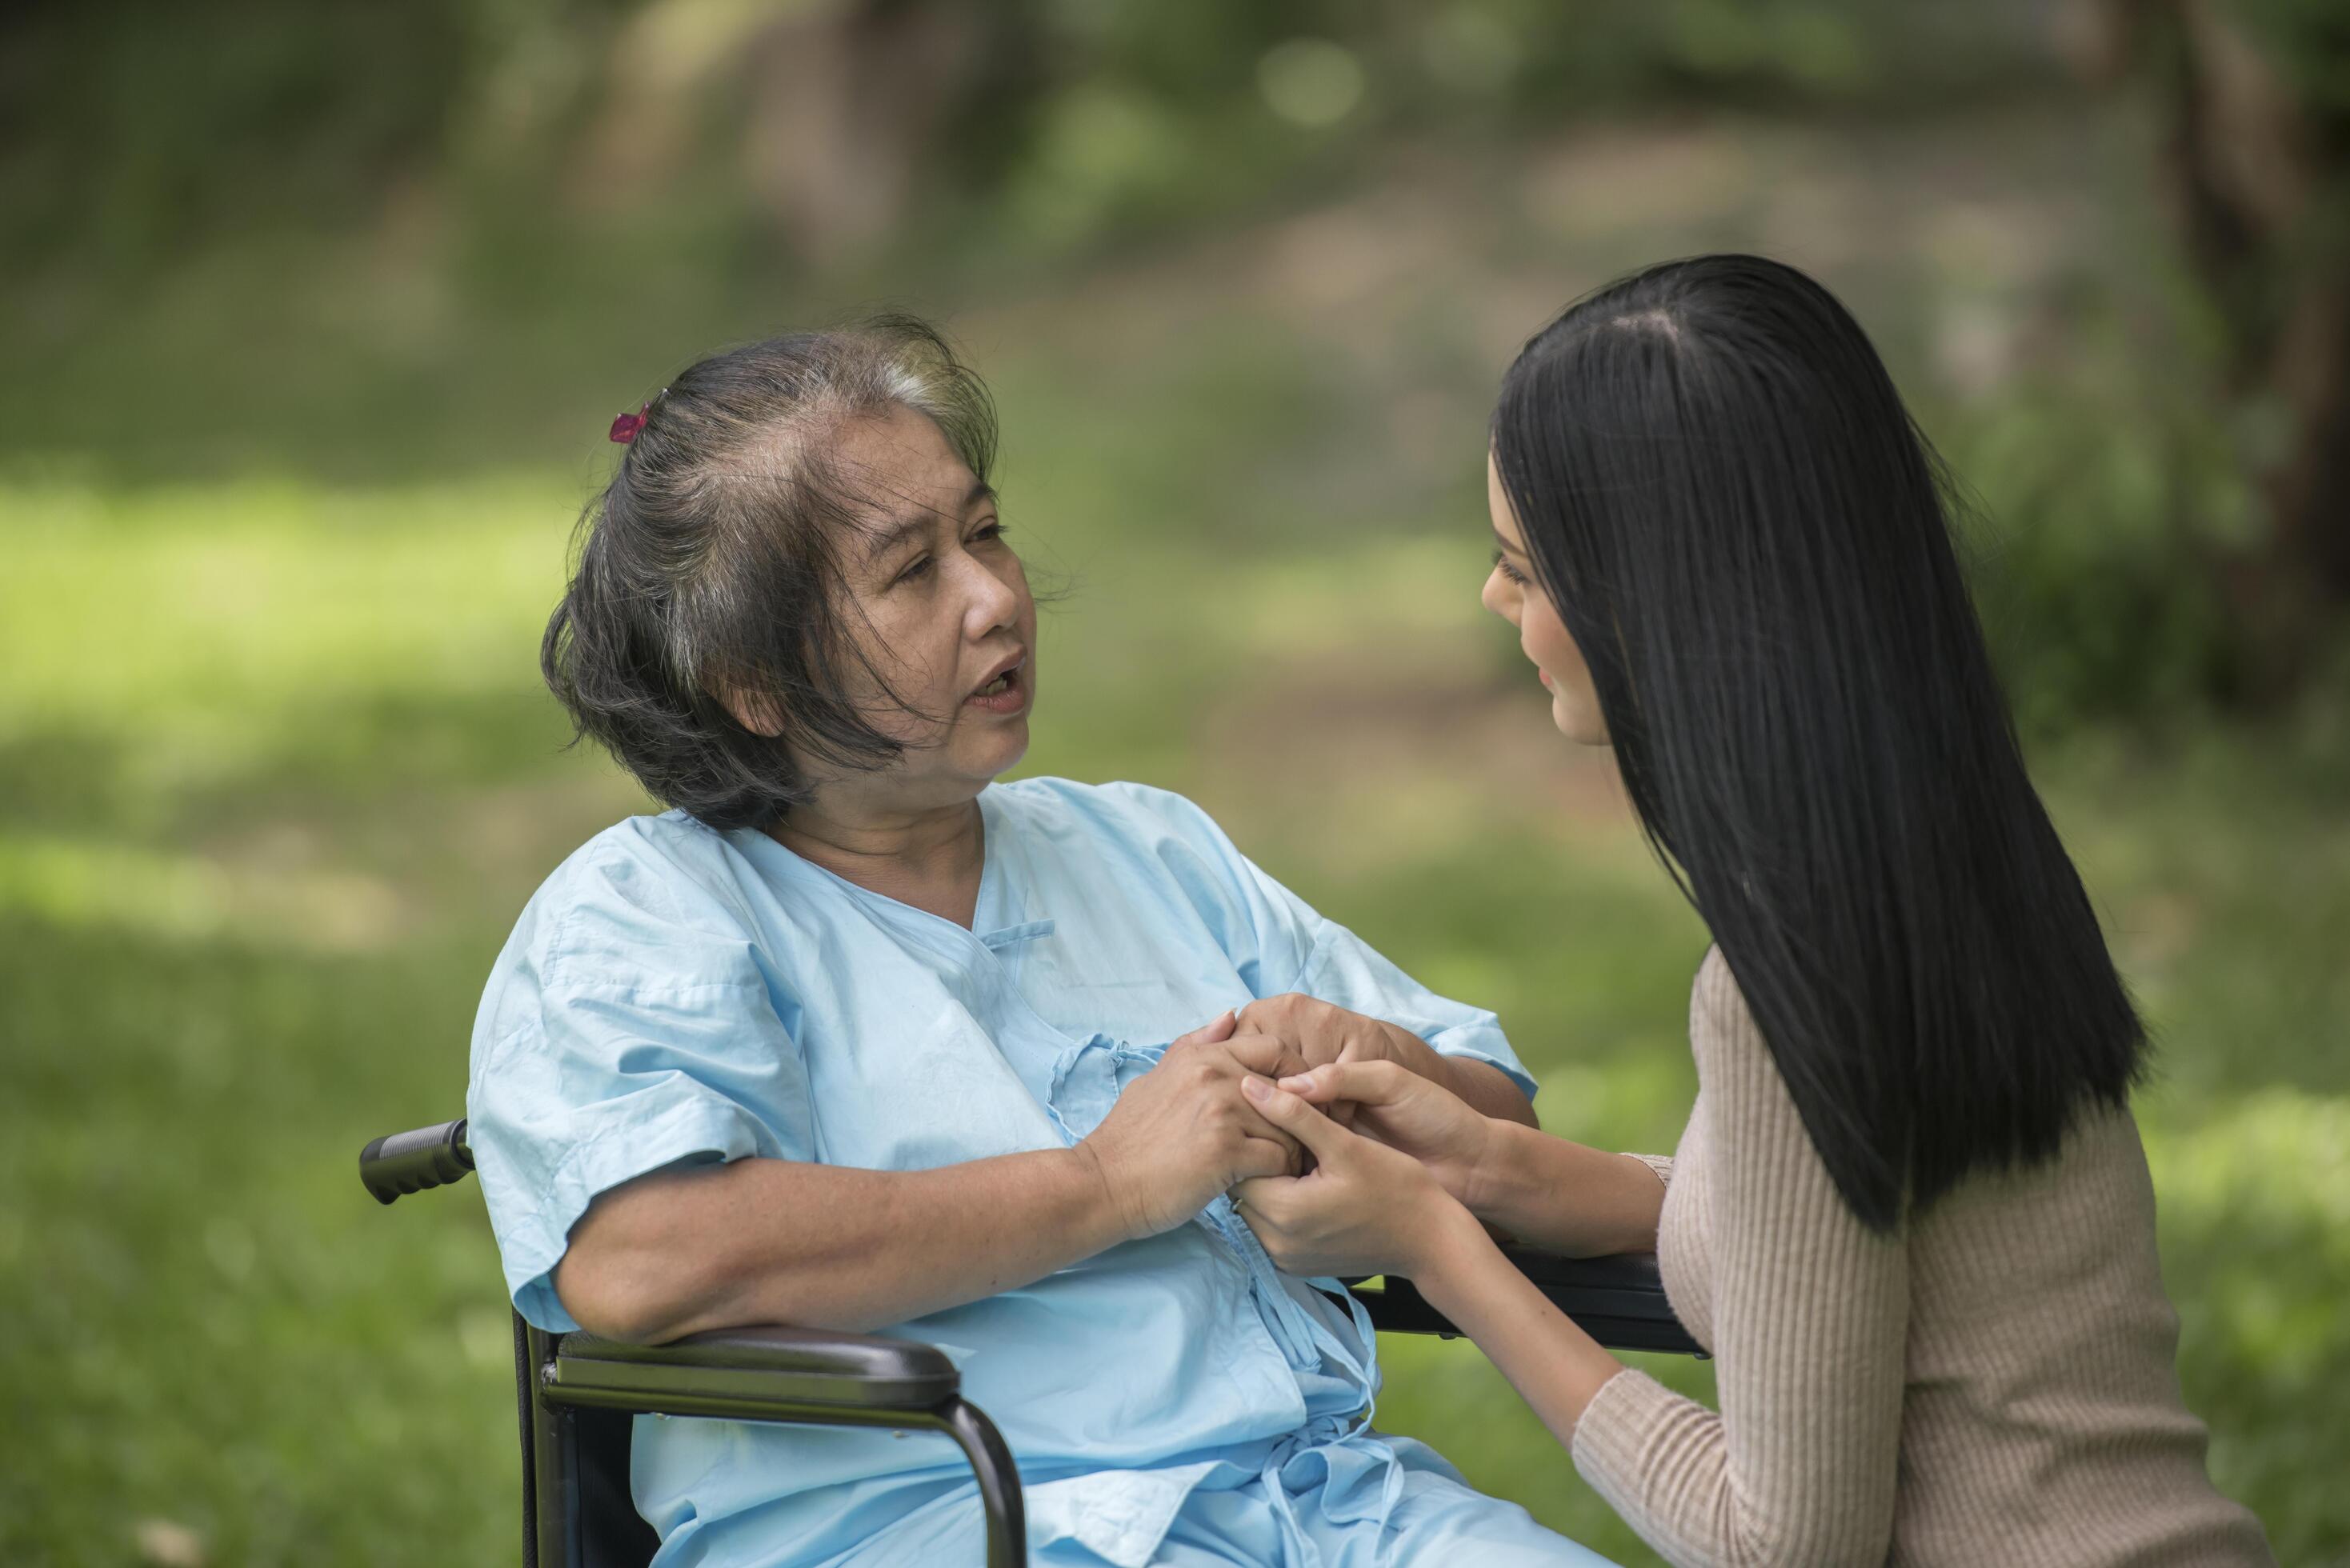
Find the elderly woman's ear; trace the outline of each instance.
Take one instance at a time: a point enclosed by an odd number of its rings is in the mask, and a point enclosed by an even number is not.
[[[771,739],[782,734],[785,726],[780,701],[771,693],[744,691],[730,687],[722,687],[712,693],[739,725],[750,732]]]

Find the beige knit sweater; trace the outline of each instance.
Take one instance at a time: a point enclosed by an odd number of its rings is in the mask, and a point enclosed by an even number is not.
[[[2159,1279],[2151,1184],[2133,1119],[2120,1112],[2085,1121],[2054,1161],[2025,1171],[1970,1179],[1890,1239],[1873,1235],[1846,1210],[1820,1161],[1718,949],[1698,973],[1690,1015],[1700,1093],[1673,1160],[1652,1160],[1668,1185],[1658,1237],[1660,1267],[1672,1307],[1718,1360],[1719,1415],[1631,1369],[1611,1377],[1588,1406],[1573,1436],[1577,1470],[1672,1564],[1997,1564],[2003,1568],[2272,1564],[2260,1524],[2207,1479],[2204,1428],[2184,1407],[2174,1366],[2178,1323]]]

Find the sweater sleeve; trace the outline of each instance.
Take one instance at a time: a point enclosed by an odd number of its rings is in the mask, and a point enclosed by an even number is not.
[[[1625,1151],[1626,1156],[1647,1166],[1663,1185],[1669,1186],[1673,1159],[1672,1156],[1660,1156]]]
[[[1892,1533],[1904,1382],[1908,1277],[1904,1241],[1870,1232],[1845,1206],[1813,1145],[1719,950],[1701,968],[1692,1002],[1691,1039],[1708,1106],[1713,1320],[1720,1413],[1709,1410],[1631,1369],[1610,1377],[1585,1410],[1571,1444],[1575,1467],[1630,1525],[1676,1567],[1800,1563],[1820,1568],[1885,1562]]]

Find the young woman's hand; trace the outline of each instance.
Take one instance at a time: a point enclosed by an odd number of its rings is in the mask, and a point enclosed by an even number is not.
[[[1497,1143],[1492,1121],[1446,1088],[1388,1060],[1336,1062],[1277,1080],[1279,1087],[1316,1106],[1353,1106],[1353,1128],[1419,1160],[1453,1199],[1478,1213]]]
[[[1409,1278],[1440,1251],[1452,1229],[1477,1223],[1425,1166],[1406,1153],[1339,1126],[1315,1106],[1253,1074],[1243,1079],[1243,1090],[1272,1126],[1298,1141],[1316,1162],[1304,1177],[1272,1177],[1243,1181],[1233,1193],[1241,1213],[1275,1263],[1286,1272],[1305,1277],[1397,1273]]]
[[[1276,1127],[1241,1091],[1242,1079],[1252,1075],[1290,1073],[1300,1065],[1295,1054],[1271,1036],[1236,1033],[1234,1015],[1229,1013],[1172,1043],[1159,1062],[1122,1092],[1099,1127],[1076,1146],[1076,1153],[1089,1159],[1126,1240],[1155,1235],[1184,1223],[1237,1182],[1252,1178],[1289,1174],[1298,1168],[1298,1145],[1293,1136]]]

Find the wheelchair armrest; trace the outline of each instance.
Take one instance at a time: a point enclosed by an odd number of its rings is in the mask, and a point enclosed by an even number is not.
[[[1653,1253],[1630,1253],[1577,1260],[1522,1246],[1504,1246],[1504,1254],[1549,1299],[1603,1346],[1617,1349],[1706,1355],[1670,1309]],[[1389,1276],[1379,1292],[1356,1288],[1378,1329],[1457,1337],[1461,1331],[1424,1298],[1410,1280]]]
[[[954,1440],[972,1467],[985,1521],[986,1561],[990,1568],[1015,1568],[1025,1561],[1024,1505],[1016,1461],[992,1421],[960,1396],[960,1371],[941,1349],[920,1342],[777,1326],[712,1331],[659,1346],[637,1345],[576,1332],[556,1339],[540,1370],[540,1397],[549,1406],[806,1425],[928,1429]]]
[[[928,1344],[774,1325],[708,1332],[660,1345],[639,1345],[577,1332],[561,1337],[546,1374],[547,1397],[554,1401],[681,1415],[723,1414],[758,1420],[753,1407],[774,1407],[780,1420],[813,1407],[845,1412],[921,1412],[933,1410],[959,1396],[960,1373],[944,1353]],[[708,1408],[713,1401],[735,1407],[724,1410]]]

